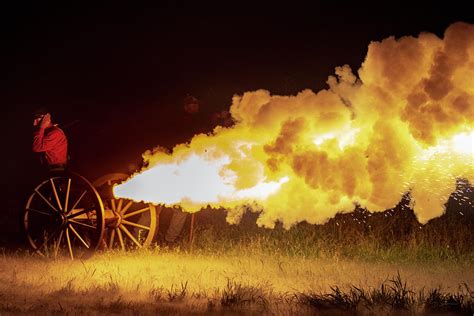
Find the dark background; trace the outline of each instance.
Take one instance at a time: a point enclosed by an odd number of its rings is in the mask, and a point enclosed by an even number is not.
[[[416,36],[424,30],[442,37],[447,26],[456,21],[474,22],[473,12],[456,0],[443,3],[420,4],[388,3],[331,6],[327,3],[280,5],[269,4],[261,5],[230,2],[220,6],[199,4],[194,6],[166,3],[154,7],[107,4],[84,6],[61,6],[23,3],[13,7],[3,7],[1,11],[1,43],[0,102],[4,110],[3,129],[3,161],[2,193],[6,195],[8,206],[3,213],[4,218],[14,215],[34,179],[35,158],[31,152],[31,111],[40,104],[49,107],[55,121],[63,127],[69,139],[72,168],[92,180],[108,172],[131,172],[140,167],[142,152],[157,145],[170,148],[189,139],[198,132],[210,132],[217,124],[230,124],[227,119],[216,114],[229,109],[232,95],[263,88],[274,94],[291,95],[308,88],[316,91],[326,87],[325,82],[336,66],[349,64],[355,72],[364,60],[368,44],[392,36]],[[199,101],[199,111],[193,114],[185,110],[190,95]]]

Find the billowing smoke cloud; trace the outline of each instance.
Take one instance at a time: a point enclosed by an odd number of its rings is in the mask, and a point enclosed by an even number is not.
[[[229,208],[229,221],[237,221],[243,205],[251,205],[262,211],[258,223],[271,228],[279,220],[287,227],[299,222],[323,223],[339,212],[351,212],[356,204],[373,211],[382,211],[396,206],[404,193],[411,192],[413,206],[419,221],[423,223],[442,214],[449,195],[454,191],[457,177],[474,182],[473,140],[474,122],[474,25],[459,22],[449,26],[442,40],[433,34],[423,33],[416,37],[390,38],[370,44],[366,58],[356,76],[347,65],[336,68],[336,74],[328,79],[328,89],[315,92],[306,89],[294,96],[278,96],[264,90],[249,92],[233,97],[230,112],[235,123],[232,127],[216,127],[212,135],[196,135],[189,143],[176,146],[171,155],[157,148],[144,154],[146,168],[115,188],[114,193],[119,196],[169,205],[178,205],[192,213],[206,206]]]

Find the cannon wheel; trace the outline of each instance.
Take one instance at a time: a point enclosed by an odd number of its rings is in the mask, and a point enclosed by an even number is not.
[[[156,208],[153,204],[147,204],[126,199],[115,198],[112,193],[112,189],[113,185],[127,179],[129,175],[122,173],[111,173],[103,176],[95,180],[93,184],[98,191],[105,194],[102,197],[105,209],[105,227],[106,225],[105,240],[106,246],[109,248],[119,247],[123,250],[127,249],[148,247],[151,243],[155,236],[159,215]]]
[[[60,253],[69,254],[71,259],[89,257],[98,248],[103,237],[105,228],[103,204],[96,190],[88,180],[78,174],[66,171],[56,171],[50,173],[40,184],[36,186],[27,201],[23,216],[23,225],[29,245],[40,255],[57,257]]]

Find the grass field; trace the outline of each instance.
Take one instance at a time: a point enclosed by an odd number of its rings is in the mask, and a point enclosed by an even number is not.
[[[43,312],[60,313],[90,313],[153,314],[157,312],[206,314],[211,313],[241,313],[260,312],[292,315],[310,313],[317,311],[354,310],[370,314],[374,309],[388,313],[394,311],[428,311],[430,306],[429,298],[439,305],[434,308],[466,313],[472,311],[474,294],[468,287],[474,284],[474,262],[440,262],[409,264],[358,261],[338,258],[307,258],[249,253],[218,255],[191,253],[177,249],[173,250],[155,249],[130,252],[108,252],[99,254],[86,261],[63,259],[41,258],[22,253],[3,255],[0,261],[0,310],[2,314]]]
[[[176,248],[158,247],[162,232],[157,237],[157,243],[152,248],[125,252],[114,250],[96,253],[92,258],[83,261],[39,256],[5,242],[0,247],[0,315],[19,314],[82,314],[91,315],[114,314],[133,315],[178,314],[214,314],[339,315],[344,314],[393,315],[433,314],[474,315],[474,226],[473,193],[470,185],[462,193],[463,199],[452,197],[448,203],[446,214],[423,225],[418,223],[412,211],[403,200],[395,209],[373,214],[361,209],[345,214],[340,214],[323,225],[299,224],[286,231],[279,224],[273,229],[260,228],[255,224],[258,214],[250,212],[245,214],[238,225],[230,225],[225,222],[226,212],[205,209],[197,214],[193,244],[188,244],[189,221]],[[161,226],[166,226],[166,212],[162,213]]]

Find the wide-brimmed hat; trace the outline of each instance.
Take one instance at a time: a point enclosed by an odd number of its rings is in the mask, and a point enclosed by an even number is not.
[[[45,106],[41,106],[37,108],[33,111],[33,117],[36,118],[46,115],[49,111]]]

